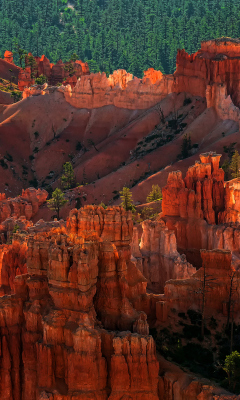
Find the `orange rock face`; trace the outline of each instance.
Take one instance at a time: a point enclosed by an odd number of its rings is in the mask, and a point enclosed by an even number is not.
[[[184,179],[180,171],[173,172],[169,174],[167,186],[163,190],[162,213],[161,215],[169,229],[174,230],[177,240],[178,249],[184,252],[189,260],[196,266],[200,266],[200,249],[225,249],[234,252],[239,252],[239,215],[240,209],[239,196],[239,181],[238,179],[225,183],[223,171],[219,166],[220,156],[213,153],[207,153],[200,155],[201,162],[196,162],[195,165],[189,168]]]
[[[20,243],[14,240],[12,245],[1,245],[0,250],[0,290],[2,294],[6,293],[13,292],[14,288],[14,280],[17,275],[27,274],[26,256],[27,257],[27,243]]]
[[[13,53],[10,51],[5,51],[4,56],[4,60],[10,63],[13,63]]]
[[[60,87],[58,90],[63,92],[66,100],[73,106],[77,108],[97,108],[109,105],[114,105],[120,108],[135,109],[145,109],[151,107],[156,104],[169,94],[174,91],[174,77],[171,75],[164,75],[159,71],[150,70],[146,71],[144,79],[139,79],[129,74],[124,70],[113,71],[113,74],[107,78],[106,73],[91,74],[88,76],[83,76],[77,83],[73,90],[70,85],[64,87]]]
[[[164,295],[162,301],[167,312],[174,308],[180,312],[188,312],[186,311],[193,308],[201,310],[202,300],[201,289],[203,284],[204,274],[204,264],[205,266],[205,277],[208,287],[205,293],[206,297],[206,316],[208,317],[215,316],[218,320],[222,320],[226,323],[230,289],[233,284],[235,306],[234,307],[234,318],[239,322],[240,314],[239,300],[240,295],[239,284],[240,277],[239,272],[232,267],[232,256],[229,250],[201,250],[202,266],[190,279],[180,280],[171,280],[167,282],[164,291]],[[234,273],[234,278],[233,283],[230,282]]]
[[[45,190],[30,188],[22,191],[22,195],[15,198],[6,198],[5,194],[0,194],[0,223],[6,220],[11,217],[15,217],[13,218],[18,219],[21,217],[25,217],[28,221],[36,214],[40,206],[46,201],[48,194]]]
[[[218,213],[224,209],[224,171],[219,168],[220,155],[210,153],[200,155],[201,162],[196,162],[194,166],[189,168],[184,181],[180,171],[174,172],[169,174],[167,186],[163,190],[162,215],[179,217],[182,218],[188,218],[205,219],[209,224],[213,224],[217,221]]]
[[[177,245],[175,233],[167,228],[163,220],[158,221],[144,221],[142,224],[143,233],[142,233],[140,245],[138,243],[138,235],[134,235],[133,255],[138,261],[137,265],[147,279],[148,281],[148,289],[156,293],[163,293],[166,281],[173,279],[187,279],[197,271],[191,264],[187,262],[185,255],[180,255],[177,250]]]
[[[0,328],[2,335],[0,369],[1,382],[0,387],[0,398],[9,400],[22,399],[26,400],[55,399],[68,400],[72,398],[76,399],[119,400],[126,398],[148,400],[158,400],[158,375],[159,365],[156,358],[154,341],[148,334],[148,326],[145,313],[136,309],[133,304],[143,304],[146,300],[146,281],[131,260],[130,244],[132,239],[132,224],[129,214],[119,207],[106,209],[88,206],[78,211],[72,210],[66,227],[60,222],[50,229],[42,221],[35,226],[29,227],[27,236],[27,262],[28,274],[16,276],[14,283],[14,295],[0,298]],[[113,329],[128,330],[124,332],[114,332]]]
[[[65,85],[70,84],[72,88],[76,85],[77,79],[85,75],[89,75],[89,68],[87,63],[84,63],[80,60],[70,63],[64,63],[60,59],[55,65],[51,64],[49,60],[43,54],[42,57],[34,57],[36,62],[36,68],[32,72],[30,66],[20,70],[18,80],[18,85],[20,90],[23,91],[25,87],[29,87],[35,83],[35,79],[41,75],[46,76],[48,80],[48,84],[55,85],[59,83],[63,83]],[[35,76],[31,78],[31,72]],[[71,69],[67,68],[71,64]],[[32,55],[30,52],[28,56]]]

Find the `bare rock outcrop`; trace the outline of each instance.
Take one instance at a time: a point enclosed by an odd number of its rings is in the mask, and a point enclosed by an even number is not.
[[[194,264],[199,265],[199,254],[200,249],[205,249],[209,250],[218,249],[224,249],[239,252],[239,215],[240,209],[239,196],[239,179],[224,183],[224,175],[223,171],[219,166],[220,155],[213,153],[200,154],[200,162],[196,161],[194,166],[189,168],[184,180],[180,171],[173,172],[169,174],[167,186],[163,188],[162,212],[161,216],[164,220],[168,228],[175,231],[178,249],[186,254],[188,259]]]
[[[18,219],[21,217],[26,217],[27,220],[30,220],[36,214],[40,207],[46,200],[48,195],[47,191],[39,189],[31,188],[22,191],[22,195],[15,198],[6,198],[6,194],[0,194],[0,223],[2,223],[6,220],[11,217]]]
[[[169,279],[186,279],[196,272],[196,269],[189,263],[188,263],[184,254],[180,255],[177,250],[177,245],[175,233],[167,228],[163,220],[151,221],[146,220],[142,224],[143,233],[142,233],[140,245],[138,243],[138,235],[133,235],[134,244],[132,245],[133,255],[136,259],[137,263],[148,281],[148,288],[155,293],[163,293],[165,284]]]
[[[134,308],[134,303],[141,304],[146,294],[146,283],[144,278],[130,259],[130,247],[131,237],[129,233],[128,214],[120,208],[104,210],[100,207],[85,207],[78,215],[75,210],[71,213],[66,229],[63,225],[47,230],[36,229],[26,235],[28,241],[27,260],[28,274],[17,276],[14,281],[14,295],[0,298],[0,323],[2,356],[0,360],[0,397],[5,400],[28,399],[36,400],[51,399],[69,400],[71,398],[78,399],[119,400],[123,398],[158,400],[158,376],[159,364],[156,358],[154,340],[148,335],[148,326],[145,313]],[[76,219],[81,230],[74,233]],[[116,223],[114,228],[109,225],[114,219]],[[128,330],[123,332],[114,332],[113,329]],[[94,223],[96,230],[92,230]]]
[[[160,303],[156,305],[162,310],[158,315],[159,319],[166,319],[166,313],[171,312],[171,309],[186,313],[190,308],[196,311],[202,310],[203,288],[204,278],[206,282],[206,289],[204,293],[205,297],[205,314],[206,318],[214,317],[218,320],[226,322],[229,317],[229,299],[231,287],[234,287],[234,320],[237,324],[240,320],[240,309],[239,305],[240,293],[239,287],[240,277],[239,271],[236,271],[232,264],[232,256],[230,250],[201,250],[202,266],[191,278],[182,280],[171,280],[166,283],[163,296]]]

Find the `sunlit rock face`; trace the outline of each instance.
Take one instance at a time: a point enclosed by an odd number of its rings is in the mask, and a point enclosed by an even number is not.
[[[4,399],[59,399],[63,400],[76,399],[114,399],[119,400],[123,398],[158,400],[158,372],[159,366],[155,353],[155,345],[149,331],[146,314],[138,308],[147,302],[146,287],[146,280],[131,259],[132,222],[131,215],[119,207],[104,209],[100,207],[87,206],[78,211],[74,209],[70,214],[65,227],[62,221],[55,223],[56,227],[50,227],[42,222],[28,228],[25,235],[25,243],[20,244],[16,243],[9,250],[9,260],[15,258],[17,250],[21,258],[23,250],[28,273],[17,276],[14,281],[10,279],[14,293],[10,296],[0,298],[1,308],[0,322],[2,355],[0,365],[0,374],[2,378],[0,388],[0,397]]]

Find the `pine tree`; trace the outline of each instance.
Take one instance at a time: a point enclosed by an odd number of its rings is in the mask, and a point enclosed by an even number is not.
[[[230,354],[231,355],[226,356],[223,369],[227,373],[228,377],[229,387],[234,390],[236,386],[240,379],[240,353],[236,351],[235,351]]]
[[[34,57],[35,56],[30,55],[29,57],[29,54],[26,58],[26,62],[25,63],[26,67],[29,66],[31,70],[31,78],[34,78],[36,74],[37,70],[37,63]]]
[[[120,197],[122,201],[121,205],[126,211],[130,211],[135,212],[136,210],[132,200],[132,194],[129,188],[127,187],[123,187],[122,191],[120,191],[121,196]]]
[[[224,180],[227,181],[229,180],[229,174],[230,164],[228,160],[225,160],[221,167],[224,171]]]
[[[64,172],[62,176],[61,177],[61,183],[64,189],[70,189],[74,186],[75,182],[75,179],[73,167],[71,163],[72,162],[66,162],[63,166]]]
[[[162,192],[160,187],[158,186],[160,185],[152,185],[152,189],[148,196],[147,197],[146,202],[147,200],[147,203],[158,201],[162,199]]]
[[[62,191],[58,188],[56,188],[54,192],[52,194],[52,198],[49,200],[47,200],[47,204],[50,210],[52,210],[56,212],[57,213],[57,217],[59,220],[60,210],[67,202],[67,201],[64,197],[64,195]]]
[[[232,171],[231,175],[233,179],[234,178],[239,178],[240,176],[240,157],[238,151],[236,150],[233,155],[231,160],[230,167],[230,171]]]
[[[187,134],[185,134],[183,138],[183,140],[181,148],[181,155],[184,160],[185,158],[189,157],[189,151],[190,151],[192,147],[191,143],[191,139],[190,134],[188,137]]]

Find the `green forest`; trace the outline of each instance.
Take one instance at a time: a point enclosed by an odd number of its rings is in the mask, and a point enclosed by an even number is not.
[[[67,61],[74,52],[79,58],[89,63],[92,72],[105,71],[108,75],[115,69],[123,68],[137,76],[142,78],[143,71],[150,67],[169,73],[174,71],[177,49],[184,48],[191,53],[198,49],[202,40],[210,39],[223,36],[240,37],[240,1],[234,0],[91,0],[0,0],[0,56],[2,57],[6,49],[14,51],[16,43],[27,51],[40,56],[44,54],[54,63],[60,59]],[[18,63],[17,54],[14,61]]]

